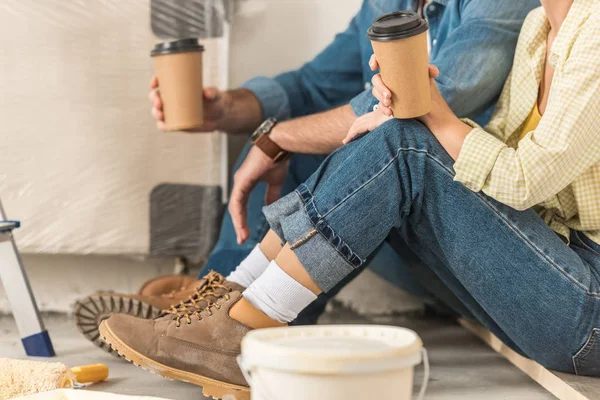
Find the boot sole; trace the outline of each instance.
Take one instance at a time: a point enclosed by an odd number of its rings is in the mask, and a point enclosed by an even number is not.
[[[96,294],[76,302],[74,309],[74,315],[75,323],[79,331],[89,340],[101,349],[118,357],[118,356],[107,343],[103,341],[100,335],[99,328],[100,324],[106,319],[116,314],[125,314],[141,318],[148,319],[156,318],[160,314],[161,310],[148,303],[139,300],[116,294]]]
[[[177,380],[203,387],[203,395],[209,397],[216,399],[231,398],[232,395],[235,400],[250,400],[250,390],[248,387],[236,385],[220,381],[196,374],[173,368],[157,362],[141,354],[130,347],[118,338],[112,331],[107,323],[101,323],[99,330],[101,336],[116,353],[128,361],[141,368],[149,372],[171,380]]]

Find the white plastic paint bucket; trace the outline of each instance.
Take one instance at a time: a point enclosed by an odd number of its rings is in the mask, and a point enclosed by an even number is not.
[[[252,400],[357,400],[374,399],[412,400],[414,366],[424,362],[425,374],[419,400],[423,397],[428,379],[429,371],[426,353],[417,334],[409,329],[388,326],[358,325],[295,327],[267,329],[252,331],[242,340],[242,353],[237,360],[252,390]]]

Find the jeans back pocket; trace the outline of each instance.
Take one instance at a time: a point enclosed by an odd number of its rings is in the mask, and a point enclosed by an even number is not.
[[[600,328],[594,328],[591,333],[587,341],[581,349],[573,357],[573,364],[576,375],[595,376],[600,376]]]

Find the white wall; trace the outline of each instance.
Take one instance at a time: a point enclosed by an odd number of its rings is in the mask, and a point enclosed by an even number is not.
[[[359,9],[361,0],[245,0],[232,25],[232,39],[230,79],[232,86],[237,86],[245,80],[257,75],[271,75],[300,66],[313,57],[332,40],[336,33],[345,29],[352,17]],[[100,256],[50,255],[24,255],[24,262],[41,310],[67,312],[77,298],[101,289],[111,289],[117,292],[130,292],[136,290],[143,280],[159,274],[171,273],[172,260],[147,260]],[[11,310],[0,286],[0,313]],[[140,95],[140,100],[145,101],[145,96]]]
[[[351,19],[360,9],[361,0],[244,0],[241,4],[232,24],[232,43],[230,67],[230,81],[233,88],[250,78],[259,75],[270,76],[299,66],[311,59],[333,39],[336,33],[345,30]]]

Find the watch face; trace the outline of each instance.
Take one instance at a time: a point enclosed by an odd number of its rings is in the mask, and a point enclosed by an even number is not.
[[[251,141],[254,142],[260,137],[262,130],[261,132],[260,126],[258,129],[254,131],[254,132],[251,136]]]
[[[275,123],[275,119],[270,118],[266,120],[254,131],[255,132],[251,135],[251,139],[254,143],[262,134],[268,133],[271,131]]]

